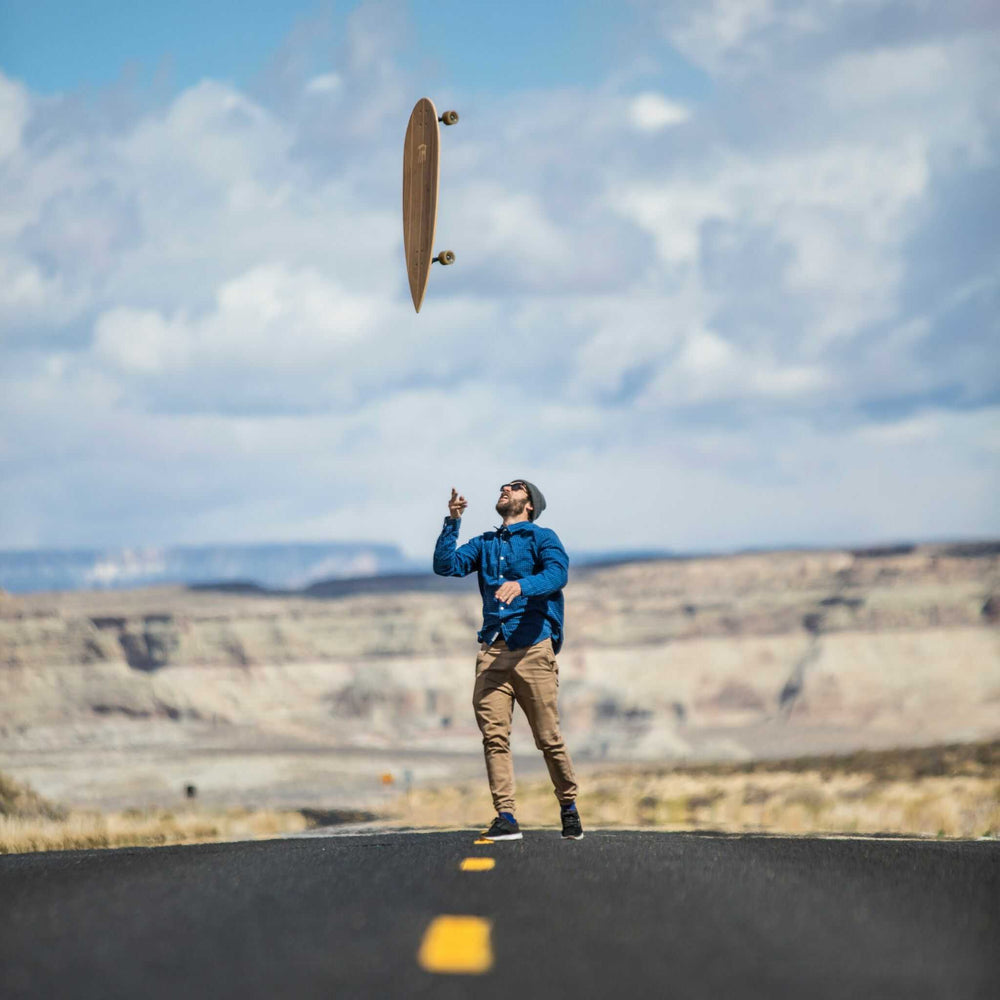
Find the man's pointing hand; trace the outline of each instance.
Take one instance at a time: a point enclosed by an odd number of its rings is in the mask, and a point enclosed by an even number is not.
[[[453,518],[461,518],[464,511],[467,506],[467,502],[464,496],[460,496],[453,486],[451,491],[451,495],[448,506],[449,510],[449,516]]]

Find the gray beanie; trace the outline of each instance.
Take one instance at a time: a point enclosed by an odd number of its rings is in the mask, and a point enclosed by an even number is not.
[[[541,491],[537,486],[525,479],[522,478],[514,481],[523,482],[527,488],[533,509],[530,519],[533,523],[539,517],[546,507],[546,502],[544,496]]]

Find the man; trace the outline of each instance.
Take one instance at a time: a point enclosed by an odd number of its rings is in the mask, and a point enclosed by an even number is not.
[[[514,701],[520,705],[528,720],[536,745],[542,752],[561,808],[562,838],[580,840],[584,834],[575,802],[577,791],[571,760],[561,737],[557,709],[558,669],[555,657],[563,644],[563,588],[567,580],[568,557],[555,531],[534,524],[546,506],[544,497],[536,485],[520,478],[502,486],[495,510],[504,519],[501,528],[484,533],[456,549],[461,518],[468,502],[452,488],[447,517],[435,548],[433,567],[438,576],[464,576],[476,571],[484,609],[473,701],[477,722],[482,733],[487,773],[497,817],[484,837],[492,841],[522,839],[515,815],[514,779],[509,740]]]

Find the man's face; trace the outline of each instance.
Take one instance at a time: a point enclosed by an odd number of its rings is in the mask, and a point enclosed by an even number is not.
[[[495,508],[497,512],[503,516],[518,516],[523,513],[530,502],[530,496],[524,483],[520,481],[513,481],[502,486],[500,490],[500,495]]]

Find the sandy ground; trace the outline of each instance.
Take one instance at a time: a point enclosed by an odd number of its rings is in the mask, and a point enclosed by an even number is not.
[[[198,802],[210,807],[363,809],[381,812],[403,790],[481,781],[485,808],[489,802],[478,735],[470,731],[464,741],[454,741],[446,753],[435,747],[337,746],[332,739],[296,739],[251,728],[227,727],[218,729],[165,722],[118,723],[75,733],[71,742],[59,742],[54,734],[39,734],[27,747],[0,743],[0,771],[29,784],[45,797],[72,808],[118,810],[172,807],[184,802],[186,785],[195,785]],[[685,732],[685,740],[694,749],[685,759],[690,761],[725,761],[789,757],[806,753],[842,753],[859,747],[888,748],[901,745],[898,734],[793,725],[730,727]],[[541,754],[533,747],[524,720],[515,717],[513,744],[517,778],[531,781],[546,776]],[[566,734],[581,779],[610,766],[627,770],[654,763],[669,763],[676,758],[652,755],[643,761],[575,752],[573,734]],[[468,744],[465,752],[452,750],[456,742]]]

